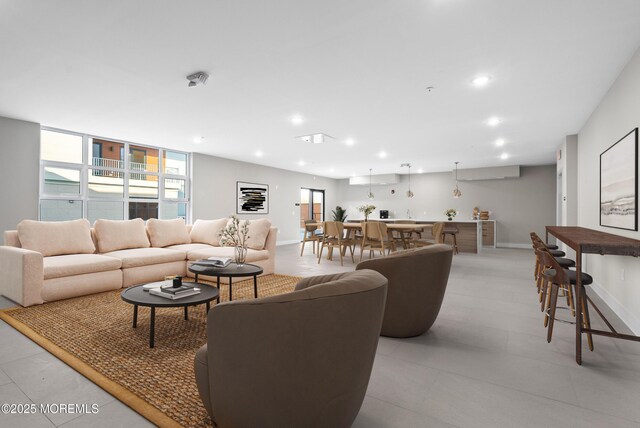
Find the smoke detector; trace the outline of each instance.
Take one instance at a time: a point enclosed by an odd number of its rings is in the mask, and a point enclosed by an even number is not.
[[[193,74],[189,75],[186,77],[189,82],[188,87],[194,87],[198,85],[205,85],[209,76],[207,73],[201,71]]]

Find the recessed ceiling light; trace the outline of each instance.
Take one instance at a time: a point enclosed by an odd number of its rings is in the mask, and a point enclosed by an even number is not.
[[[356,175],[355,171],[354,173],[353,171],[351,174],[351,177],[355,177]]]
[[[490,126],[494,127],[500,124],[501,123],[501,119],[497,117],[492,117],[487,120],[487,124]]]
[[[299,166],[305,166],[305,162],[302,160],[301,159],[298,163]]]
[[[491,77],[487,75],[480,75],[482,76],[478,76],[472,80],[472,84],[477,87],[483,87],[487,85],[491,80]]]
[[[335,170],[334,168],[330,168],[329,171],[330,172],[332,173],[336,171]]]
[[[263,152],[259,150],[255,152],[255,156],[257,157],[261,157],[263,156]]]
[[[507,153],[503,153],[500,155],[500,159],[503,160],[505,160],[509,158],[509,155]]]
[[[345,144],[348,146],[353,146],[355,144],[355,140],[353,138],[349,138],[345,140]]]
[[[495,145],[498,147],[504,146],[505,142],[505,140],[501,138],[496,140]]]
[[[382,151],[377,155],[381,158],[385,158],[387,157],[387,153],[383,151]]]
[[[291,118],[291,123],[294,125],[299,125],[303,123],[304,122],[304,118],[300,115],[298,114],[294,114]]]
[[[421,174],[425,171],[421,168],[416,171],[420,174]]]

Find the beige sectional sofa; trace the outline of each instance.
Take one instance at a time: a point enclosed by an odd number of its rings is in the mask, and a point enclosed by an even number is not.
[[[146,223],[140,219],[121,221],[97,220],[92,228],[87,220],[55,222],[22,221],[16,230],[4,231],[5,246],[0,246],[0,294],[23,306],[27,306],[126,287],[147,282],[162,280],[165,275],[175,274],[193,276],[187,269],[193,261],[213,256],[233,257],[234,249],[220,245],[219,232],[226,226],[228,219],[196,220],[193,225],[185,225],[183,219],[167,220],[150,220]],[[273,227],[267,218],[250,221],[247,262],[261,266],[265,275],[274,273],[277,228]]]

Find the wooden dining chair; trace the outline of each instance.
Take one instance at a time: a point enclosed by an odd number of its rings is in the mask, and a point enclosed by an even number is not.
[[[433,224],[431,229],[432,239],[415,239],[413,242],[414,246],[418,247],[422,247],[430,245],[439,244],[444,244],[444,238],[443,231],[445,226],[444,222],[437,222]]]
[[[360,257],[360,261],[362,261],[362,256],[365,249],[369,249],[370,258],[374,256],[374,252],[378,250],[382,256],[387,252],[396,251],[396,246],[394,240],[389,238],[386,224],[382,222],[372,222],[371,221],[362,223],[363,236],[361,246]]]
[[[405,249],[416,245],[413,244],[414,239],[421,239],[421,233],[418,227],[416,227],[416,230],[408,231],[402,231],[398,230],[392,232],[393,238],[397,246],[399,245],[404,247]],[[396,224],[417,224],[416,220],[397,220],[393,222]]]
[[[339,252],[341,266],[343,266],[343,257],[346,253],[347,248],[350,249],[352,262],[355,262],[354,257],[354,240],[344,237],[344,226],[342,222],[332,221],[323,222],[323,230],[324,232],[323,237],[319,244],[320,246],[318,257],[318,263],[320,263],[322,257],[323,249],[327,247],[328,253],[328,259],[332,260],[333,249],[337,248]]]
[[[316,243],[318,245],[323,236],[317,234],[316,232],[318,228],[316,220],[310,219],[306,219],[308,220],[304,220],[305,224],[305,228],[302,242],[302,246],[300,256],[302,256],[307,242],[312,242],[313,248],[313,254],[316,254]]]

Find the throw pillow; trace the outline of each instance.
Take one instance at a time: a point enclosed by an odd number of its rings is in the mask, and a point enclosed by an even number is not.
[[[94,229],[98,244],[98,249],[100,253],[105,253],[122,249],[139,248],[147,248],[151,246],[146,232],[144,220],[137,218],[137,219],[120,221],[97,219],[94,225]]]
[[[177,219],[167,220],[149,219],[146,225],[148,234],[152,247],[164,247],[172,245],[185,244],[192,243],[184,221],[182,218],[175,218]]]
[[[191,242],[196,243],[202,243],[220,247],[220,232],[226,227],[228,219],[226,218],[220,218],[222,219],[208,220],[196,220],[193,225],[190,234]]]
[[[50,256],[72,254],[89,254],[95,252],[95,246],[91,237],[90,223],[85,218],[71,221],[55,221],[51,222],[45,221],[24,220],[19,223],[17,227],[18,235],[22,248],[39,252],[45,257]]]

